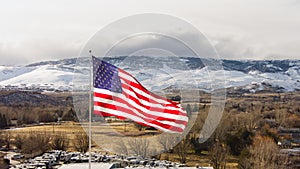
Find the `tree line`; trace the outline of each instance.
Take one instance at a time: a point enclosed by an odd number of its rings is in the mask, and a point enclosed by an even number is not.
[[[1,114],[0,115],[0,129],[7,128],[9,126],[9,122],[6,116],[7,115]]]
[[[19,151],[27,155],[31,156],[35,156],[40,155],[50,150],[65,150],[63,151],[71,150],[75,150],[84,153],[88,151],[89,146],[88,137],[84,131],[76,132],[72,136],[68,135],[64,132],[56,132],[51,134],[45,131],[38,132],[40,131],[30,131],[24,134],[12,134],[8,131],[2,131],[0,134],[0,147],[8,149],[12,149],[13,147]]]
[[[2,112],[0,108],[0,128],[6,128],[12,125],[16,125],[11,123],[12,119],[13,120],[17,121],[17,125],[22,126],[22,125],[33,124],[43,122],[43,123],[56,122],[59,120],[64,121],[78,121],[76,114],[76,113],[73,108],[55,109],[44,109],[40,108],[20,109],[16,109],[8,108],[4,111],[2,107]],[[66,109],[68,110],[63,110]]]

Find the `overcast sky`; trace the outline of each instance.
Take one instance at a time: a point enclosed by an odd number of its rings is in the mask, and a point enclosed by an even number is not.
[[[39,0],[0,0],[0,56],[1,58],[0,65],[7,64],[26,64],[39,61],[63,58],[69,58],[78,56],[81,48],[85,45],[89,38],[102,28],[108,24],[123,17],[135,14],[146,13],[160,13],[172,15],[180,18],[190,23],[200,30],[215,46],[222,58],[233,59],[300,59],[300,0],[294,0],[189,0],[147,0],[108,0],[102,1],[96,0],[92,1],[84,0],[79,1],[71,0],[51,0],[47,1]]]

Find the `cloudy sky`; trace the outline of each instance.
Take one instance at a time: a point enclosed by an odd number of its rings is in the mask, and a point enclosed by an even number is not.
[[[41,0],[0,0],[0,19],[1,23],[0,28],[0,65],[9,64],[26,64],[38,61],[65,58],[69,58],[78,56],[81,49],[92,36],[99,30],[108,24],[123,17],[143,13],[160,13],[167,14],[178,17],[192,24],[206,36],[216,48],[222,58],[233,59],[300,59],[300,0],[294,0],[193,0],[177,1],[171,0],[108,0],[102,1],[96,0],[92,1],[86,0],[51,0],[47,1]]]

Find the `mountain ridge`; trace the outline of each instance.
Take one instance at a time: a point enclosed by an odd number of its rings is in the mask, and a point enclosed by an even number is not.
[[[127,71],[137,78],[147,89],[153,90],[157,90],[169,89],[171,85],[174,89],[192,88],[207,91],[211,91],[217,89],[226,87],[227,88],[231,87],[242,88],[247,91],[254,92],[262,90],[266,87],[273,87],[275,91],[291,91],[300,90],[300,60],[231,60],[225,59],[219,60],[203,58],[187,57],[160,57],[136,56],[120,56],[118,57],[106,57],[102,59]],[[36,89],[52,91],[71,91],[74,86],[78,83],[77,79],[86,79],[89,72],[89,58],[81,58],[78,60],[73,58],[51,61],[46,61],[34,63],[23,66],[0,66],[0,89],[13,88]],[[87,83],[83,80],[80,83]],[[214,87],[211,87],[213,83]]]

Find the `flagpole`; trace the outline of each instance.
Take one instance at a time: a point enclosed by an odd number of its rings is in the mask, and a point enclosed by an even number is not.
[[[88,124],[89,132],[88,131],[89,139],[89,169],[91,169],[91,141],[92,143],[91,134],[92,134],[91,131],[92,113],[91,114],[92,110],[92,98],[93,82],[93,63],[92,52],[90,49],[89,51],[90,56],[89,54],[91,60],[90,61],[90,81],[89,98],[89,126]]]

